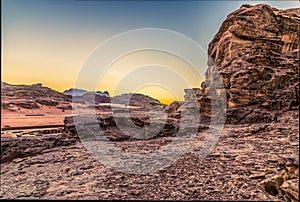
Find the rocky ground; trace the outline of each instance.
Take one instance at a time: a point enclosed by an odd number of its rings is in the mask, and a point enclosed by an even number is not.
[[[279,194],[275,196],[266,193],[260,183],[265,179],[279,173],[280,169],[277,165],[281,158],[294,157],[298,158],[299,146],[299,120],[297,111],[289,111],[281,116],[278,123],[231,125],[226,125],[218,142],[211,153],[205,159],[198,159],[199,148],[195,147],[177,160],[170,166],[148,174],[139,175],[122,173],[109,168],[93,158],[78,140],[77,143],[64,146],[59,145],[52,147],[46,147],[33,156],[21,158],[14,158],[11,162],[1,163],[1,187],[0,198],[5,199],[126,199],[144,199],[197,200],[283,200],[283,196]],[[124,149],[134,147],[136,151],[142,149],[147,151],[146,147],[157,148],[173,137],[164,137],[151,140],[127,141],[115,143]]]

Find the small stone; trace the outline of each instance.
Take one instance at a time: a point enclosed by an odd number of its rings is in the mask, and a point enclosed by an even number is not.
[[[276,159],[271,158],[267,160],[272,163],[277,163],[279,161]]]
[[[254,174],[249,176],[249,179],[260,179],[265,178],[265,173],[260,173],[258,174]]]
[[[129,193],[132,195],[140,195],[140,191],[138,190],[131,190]]]

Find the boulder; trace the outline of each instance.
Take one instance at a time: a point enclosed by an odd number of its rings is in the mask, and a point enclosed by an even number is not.
[[[44,150],[49,149],[54,147],[71,145],[76,143],[77,140],[75,139],[70,138],[66,138],[62,135],[56,135],[34,136],[24,136],[13,138],[1,135],[1,163],[4,163],[9,162],[16,158],[21,158],[29,156],[33,156],[41,154]]]
[[[294,202],[299,201],[299,194],[298,196],[299,190],[299,160],[297,159],[292,159],[294,158],[288,159],[283,158],[278,161],[278,166],[280,169],[280,173],[269,178],[261,182],[261,184],[264,190],[269,194],[270,194],[274,196],[280,195],[284,196],[285,200],[287,201]]]

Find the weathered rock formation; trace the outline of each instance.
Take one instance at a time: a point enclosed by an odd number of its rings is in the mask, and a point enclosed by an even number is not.
[[[88,93],[94,94],[97,95],[109,97],[109,95],[108,91],[100,92],[102,91],[89,91],[81,89],[73,88],[69,88],[71,89],[66,90],[63,92],[62,93],[66,95],[77,96],[82,96]]]
[[[22,98],[27,100],[34,99],[40,99],[53,98],[60,99],[66,101],[71,101],[71,97],[67,95],[65,95],[61,93],[44,86],[40,83],[31,85],[16,85],[8,84],[4,82],[1,82],[1,96],[10,97]]]
[[[32,136],[13,138],[8,137],[6,138],[1,137],[1,163],[9,162],[16,158],[22,158],[30,156],[34,156],[43,153],[52,148],[60,146],[64,146],[71,145],[76,143],[76,139],[69,138],[65,138],[61,135],[46,135],[40,137],[36,136]]]
[[[115,140],[148,139],[160,137],[169,137],[176,136],[178,132],[182,135],[188,134],[192,131],[196,132],[209,127],[197,124],[195,121],[199,115],[197,104],[197,102],[175,102],[168,106],[162,104],[157,100],[141,94],[134,94],[130,93],[114,97],[111,99],[111,103],[105,103],[105,110],[100,106],[96,107],[98,113],[94,114],[93,109],[89,115],[80,115],[65,117],[64,122],[64,129],[66,136],[72,137],[76,137],[81,134],[80,139],[97,136],[101,138],[104,136],[110,140]],[[181,132],[178,128],[182,128]]]
[[[163,106],[163,104],[161,104],[159,100],[153,98],[142,94],[130,93],[126,94],[123,94],[112,98],[112,103],[116,104],[120,104],[137,107],[134,109],[138,109],[139,108],[144,110],[148,110],[153,106]]]
[[[1,82],[1,88],[2,108],[10,110],[15,112],[15,108],[34,109],[38,109],[42,106],[48,106],[52,107],[53,106],[63,108],[67,108],[71,106],[70,104],[72,100],[71,96],[65,95],[50,88],[46,87],[41,84],[25,85],[16,85],[8,84],[4,82]]]
[[[74,102],[81,103],[85,103],[96,104],[96,105],[100,103],[107,103],[111,102],[111,98],[110,97],[105,95],[101,95],[93,93],[87,92],[89,93],[86,93],[80,96],[73,96],[72,101]]]
[[[179,126],[179,122],[175,119],[170,118],[166,120],[158,116],[155,120],[150,120],[148,114],[143,112],[141,113],[133,113],[127,114],[124,112],[106,115],[97,115],[96,121],[90,116],[75,116],[66,117],[64,121],[65,125],[64,132],[68,137],[78,137],[82,140],[103,140],[107,139],[113,141],[147,139],[158,137],[170,136],[174,136],[178,130]],[[152,116],[156,116],[153,113]],[[74,124],[74,118],[76,119]]]
[[[281,170],[279,174],[273,176],[261,182],[261,184],[266,192],[274,196],[278,195],[279,194],[283,195],[286,201],[293,202],[299,201],[299,168],[299,159],[287,159],[281,158],[283,159],[279,159],[277,163]]]
[[[65,118],[64,123],[65,125],[64,130],[66,135],[72,137],[78,137],[78,133],[81,139],[97,136],[100,138],[104,136],[110,140],[146,139],[157,137],[170,136],[174,136],[178,130],[179,126],[179,120],[172,117],[169,113],[164,111],[165,105],[161,104],[158,100],[152,98],[141,94],[125,94],[111,98],[113,99],[111,105],[106,111],[95,116],[91,115],[71,116]]]
[[[220,99],[220,92],[225,93],[221,89],[225,89],[227,101],[227,122],[232,123],[267,122],[276,121],[276,114],[273,110],[288,110],[299,104],[299,57],[300,9],[288,9],[283,11],[271,7],[267,5],[260,4],[255,6],[244,5],[238,10],[230,14],[224,22],[212,41],[210,42],[208,52],[210,58],[208,62],[208,66],[205,82],[201,85],[201,89],[186,89],[186,100],[190,100],[191,94],[195,93],[201,109],[204,112],[209,111],[211,100],[211,94],[215,94]]]

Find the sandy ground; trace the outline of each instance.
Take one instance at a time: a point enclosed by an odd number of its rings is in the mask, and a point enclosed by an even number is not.
[[[97,112],[95,113],[100,113],[100,110],[95,111],[86,105],[77,104],[76,111],[72,110],[65,110],[63,111],[54,107],[49,107],[43,106],[39,109],[29,110],[31,109],[24,109],[18,110],[17,108],[13,111],[5,109],[1,109],[1,129],[5,126],[15,127],[24,126],[30,126],[51,125],[55,125],[64,124],[63,120],[67,116],[77,115],[82,114],[87,114]],[[113,104],[113,107],[119,108],[138,109],[139,107],[130,106],[126,106],[118,104]],[[108,107],[112,105],[108,103],[104,103],[98,105],[101,107]],[[44,115],[42,116],[25,116],[29,114],[30,115]],[[102,110],[100,114],[108,113]]]
[[[64,124],[63,119],[67,116],[71,116],[72,114],[72,110],[68,110],[64,112],[63,112],[56,110],[50,110],[44,111],[38,110],[34,110],[23,112],[12,112],[8,110],[2,109],[1,112],[1,129],[5,126],[15,127],[18,126],[32,126],[47,125],[51,125]],[[44,114],[44,116],[26,116],[26,114]]]

